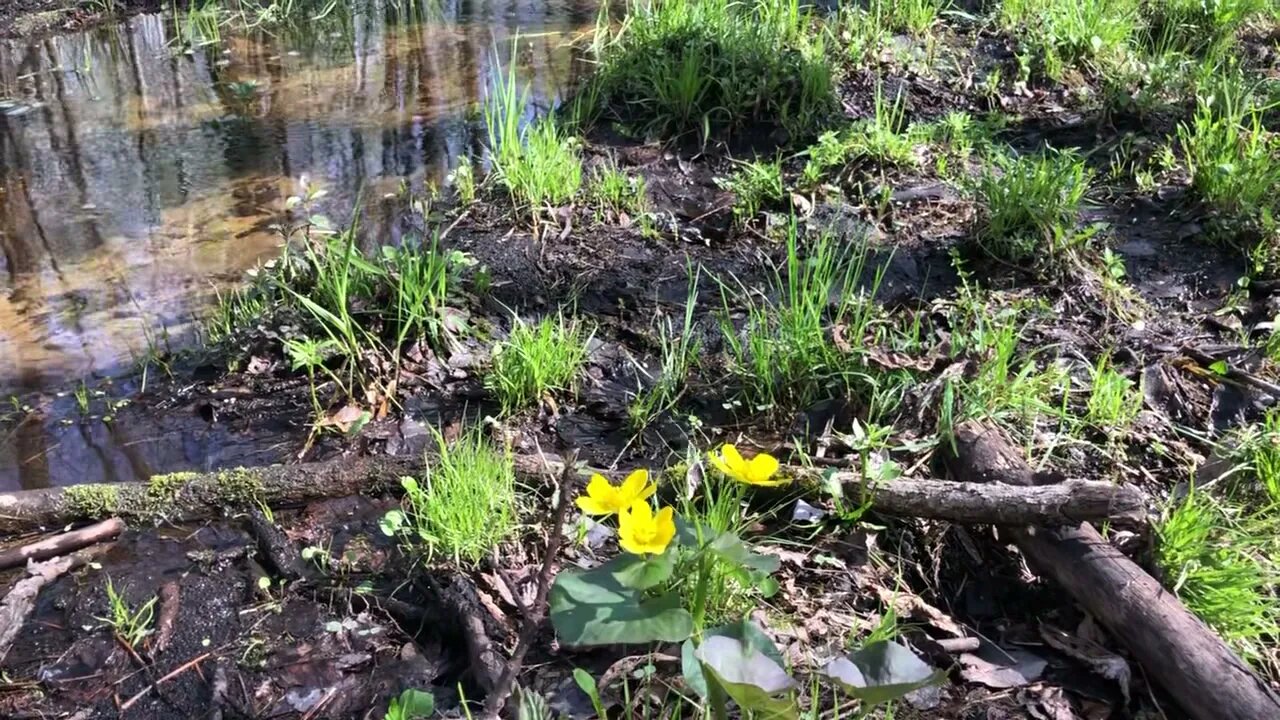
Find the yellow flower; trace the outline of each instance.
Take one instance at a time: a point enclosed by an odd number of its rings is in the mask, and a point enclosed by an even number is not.
[[[789,480],[785,478],[772,479],[779,469],[779,461],[767,453],[759,453],[749,460],[744,459],[732,444],[724,444],[718,454],[709,452],[708,457],[711,463],[724,474],[738,481],[756,486],[773,487],[787,484]]]
[[[655,516],[648,502],[639,501],[619,514],[619,526],[618,531],[619,543],[623,550],[638,555],[647,554],[662,554],[673,539],[676,531],[672,506],[662,507]]]
[[[647,500],[656,490],[656,483],[648,483],[648,470],[640,469],[633,472],[617,487],[611,485],[607,479],[599,474],[594,474],[590,480],[586,489],[586,495],[577,498],[576,503],[583,512],[592,515],[609,515],[623,512],[638,501]]]

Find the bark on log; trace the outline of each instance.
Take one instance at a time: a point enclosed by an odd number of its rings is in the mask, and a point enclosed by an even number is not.
[[[418,458],[376,456],[302,464],[229,470],[210,473],[178,473],[156,477],[147,482],[73,486],[0,494],[0,535],[118,515],[145,520],[181,521],[218,516],[228,509],[248,509],[260,502],[275,507],[299,504],[324,498],[387,490],[395,486],[400,476],[420,473],[423,468]],[[1033,487],[902,479],[873,487],[870,498],[873,509],[887,514],[938,519],[962,523],[1059,525],[1093,519],[1140,518],[1144,510],[1141,495],[1133,488],[1102,482],[1077,480]],[[558,458],[519,454],[512,458],[518,475],[525,479],[558,477],[564,465]],[[863,490],[858,473],[837,472],[831,479],[857,493]],[[783,470],[795,478],[817,480],[819,476],[809,469],[790,467]],[[596,471],[587,467],[579,472],[584,476]]]
[[[124,530],[125,524],[120,518],[112,518],[69,532],[63,533],[32,543],[0,551],[0,570],[5,570],[26,564],[28,560],[41,561],[67,554],[85,547],[114,537]]]
[[[1129,649],[1146,670],[1192,717],[1201,720],[1274,720],[1280,717],[1280,697],[1205,624],[1181,604],[1178,598],[1103,538],[1092,525],[1085,523],[1074,526],[1009,528],[1010,536],[1034,568],[1059,584]],[[956,479],[1024,482],[1032,475],[1026,461],[997,428],[969,421],[956,428],[956,454],[947,460],[952,474]]]

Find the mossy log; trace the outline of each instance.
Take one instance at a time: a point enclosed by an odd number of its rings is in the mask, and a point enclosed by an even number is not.
[[[1180,603],[1177,597],[1100,535],[1088,522],[1056,527],[1019,526],[1005,529],[1033,569],[1056,582],[1130,650],[1150,676],[1163,687],[1190,717],[1200,720],[1274,720],[1280,717],[1280,697],[1203,622]],[[953,478],[1012,483],[1026,482],[1033,475],[1022,454],[996,427],[970,421],[956,427],[956,453],[948,460]]]
[[[189,472],[158,475],[143,483],[94,484],[0,494],[0,535],[59,528],[73,522],[97,520],[115,516],[145,522],[194,520],[265,505],[275,507],[295,505],[329,497],[394,490],[400,476],[421,473],[424,464],[418,458],[374,456],[359,458],[342,458],[314,463],[243,468],[206,473]],[[1096,519],[1137,518],[1143,514],[1143,498],[1135,489],[1111,483],[1081,480],[1035,487],[906,479],[899,479],[868,490],[872,509],[888,514],[946,520],[961,523],[1061,525]],[[557,477],[564,465],[556,458],[517,454],[513,459],[517,475],[527,479]],[[852,494],[864,492],[859,474],[838,471],[832,479]],[[819,474],[792,466],[782,471],[801,481],[818,481]],[[579,472],[584,477],[595,471],[587,467]]]

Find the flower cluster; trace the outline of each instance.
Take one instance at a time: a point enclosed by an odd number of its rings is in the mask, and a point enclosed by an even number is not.
[[[633,472],[617,487],[601,474],[594,474],[588,484],[585,495],[578,497],[576,503],[585,514],[602,516],[617,515],[619,544],[627,552],[638,555],[663,553],[675,537],[676,531],[674,509],[670,506],[663,506],[655,512],[648,500],[657,490],[657,484],[650,481],[648,470],[641,469]],[[719,453],[708,453],[708,459],[713,466],[727,477],[746,484],[764,487],[774,487],[786,484],[789,480],[785,478],[775,478],[779,468],[779,460],[766,453],[759,453],[747,461],[732,444],[722,446]]]

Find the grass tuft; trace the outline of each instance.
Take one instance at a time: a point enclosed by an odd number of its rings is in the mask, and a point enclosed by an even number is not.
[[[495,348],[492,369],[486,379],[486,385],[502,404],[505,413],[536,405],[546,394],[553,392],[571,392],[574,388],[576,377],[587,356],[587,345],[590,338],[576,321],[567,321],[561,316],[544,318],[536,324],[530,324],[516,317],[508,339]]]
[[[631,6],[625,21],[615,30],[602,23],[597,40],[600,69],[589,90],[605,117],[631,125],[642,133],[667,138],[698,132],[706,142],[714,132],[731,132],[754,122],[773,121],[797,135],[808,132],[834,108],[834,83],[822,33],[810,32],[811,19],[796,0],[769,2],[762,0],[643,0]]]
[[[780,161],[776,160],[772,162],[753,161],[740,163],[736,172],[728,177],[717,179],[717,185],[733,193],[735,197],[733,208],[734,215],[738,223],[744,225],[755,219],[763,209],[780,202],[786,194]]]
[[[1000,7],[1000,20],[1006,29],[1017,33],[1050,78],[1061,79],[1067,69],[1090,69],[1102,73],[1127,56],[1133,39],[1140,26],[1139,0],[1003,0]]]
[[[515,472],[510,454],[496,448],[476,429],[470,429],[451,442],[436,431],[437,454],[420,482],[412,478],[402,478],[405,491],[403,513],[391,527],[404,533],[412,544],[423,545],[431,556],[440,555],[462,564],[473,565],[484,559],[500,544],[514,535],[518,527],[516,511]]]
[[[1072,152],[1050,152],[1026,156],[997,155],[991,164],[983,167],[975,182],[974,191],[982,207],[978,239],[983,248],[994,257],[1014,263],[1026,263],[1042,257],[1059,255],[1074,246],[1082,238],[1075,228],[1080,204],[1089,186],[1092,174],[1085,166],[1083,160]]]

